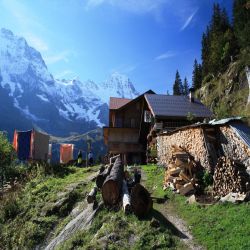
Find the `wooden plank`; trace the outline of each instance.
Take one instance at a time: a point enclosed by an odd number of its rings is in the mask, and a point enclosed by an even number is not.
[[[189,183],[185,184],[181,189],[180,187],[179,192],[181,195],[185,195],[191,191],[195,189],[194,188],[192,184],[193,183]]]
[[[177,174],[181,172],[181,168],[178,167],[173,169],[168,170],[168,174],[171,175]]]

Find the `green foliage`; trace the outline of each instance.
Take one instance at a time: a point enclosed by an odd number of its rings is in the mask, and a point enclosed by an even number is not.
[[[14,219],[18,214],[20,210],[20,206],[18,198],[16,194],[10,194],[8,198],[3,200],[2,202],[3,202],[2,208],[3,208],[0,213],[0,217],[3,223],[9,220],[10,219]]]
[[[239,249],[250,249],[249,235],[250,229],[250,203],[232,204],[217,204],[213,205],[197,204],[190,205],[186,203],[187,198],[183,196],[175,194],[171,190],[163,191],[162,188],[162,182],[164,178],[164,169],[160,169],[155,166],[142,166],[147,176],[146,185],[152,192],[152,196],[156,196],[160,195],[163,197],[167,196],[168,198],[167,203],[161,205],[167,208],[167,212],[177,213],[182,218],[186,221],[196,240],[207,249],[226,249],[230,250]],[[203,176],[204,183],[210,184],[211,178],[206,172]]]
[[[196,175],[197,181],[198,179],[198,183],[200,187],[200,188],[199,192],[204,193],[207,188],[213,184],[213,178],[212,174],[207,171],[199,171]]]
[[[189,93],[189,84],[186,77],[184,78],[183,87],[183,95],[186,95],[186,97]]]
[[[245,49],[245,48],[250,46],[250,9],[250,1],[248,0],[234,0],[233,11],[233,26],[234,30],[237,40],[238,44],[241,49]]]
[[[213,10],[213,14],[209,25],[207,28],[206,33],[203,33],[202,40],[202,78],[204,79],[206,75],[210,73],[216,75],[219,73],[224,71],[231,61],[231,60],[237,53],[237,45],[233,30],[231,26],[225,9],[220,8],[219,4],[214,4]]]
[[[11,144],[9,143],[7,138],[5,134],[1,132],[0,133],[0,166],[5,166],[9,165],[14,158],[14,150]]]
[[[44,166],[36,165],[31,168],[28,173],[30,181],[27,182],[22,189],[4,196],[4,197],[0,202],[0,249],[32,249],[37,245],[42,243],[49,232],[53,229],[56,231],[57,226],[65,225],[64,220],[68,222],[69,213],[77,202],[84,199],[87,192],[91,187],[92,183],[86,184],[82,181],[92,173],[92,168],[79,168],[71,167],[59,169],[59,166],[53,169],[54,173],[48,174]],[[59,206],[54,205],[63,198],[63,204]]]
[[[191,122],[195,119],[195,115],[191,112],[188,112],[187,115],[187,120]]]
[[[230,117],[230,112],[229,108],[230,108],[227,104],[222,102],[223,103],[219,103],[219,104],[216,108],[215,106],[214,112],[217,119],[221,119],[225,118]]]
[[[206,170],[203,176],[203,182],[205,187],[211,186],[213,183],[213,178],[212,174],[207,171]]]
[[[192,79],[192,88],[194,88],[196,90],[200,88],[201,87],[202,79],[202,66],[199,64],[198,63],[196,59],[195,59],[193,68]]]
[[[178,242],[176,238],[172,235],[170,230],[164,225],[162,220],[159,228],[150,227],[150,219],[140,220],[134,215],[125,215],[123,211],[116,212],[103,209],[97,215],[94,219],[89,229],[85,231],[81,231],[73,235],[73,237],[60,245],[59,245],[58,249],[64,250],[69,249],[102,249],[106,246],[109,249],[156,249],[154,248],[163,249],[176,249]],[[111,234],[115,235],[114,240],[108,238]],[[98,242],[103,236],[104,240]]]
[[[183,91],[183,87],[179,72],[178,71],[177,69],[175,80],[173,87],[173,95],[182,95]]]

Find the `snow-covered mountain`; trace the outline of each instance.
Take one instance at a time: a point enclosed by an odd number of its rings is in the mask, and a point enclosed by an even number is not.
[[[24,38],[16,36],[10,31],[6,29],[0,29],[0,112],[3,114],[0,118],[0,130],[9,130],[9,128],[26,129],[32,125],[37,126],[51,133],[58,135],[67,135],[70,133],[82,133],[100,126],[107,124],[108,114],[108,104],[110,96],[133,98],[137,96],[138,94],[130,80],[125,76],[118,73],[112,74],[109,79],[102,83],[98,84],[90,80],[83,82],[76,78],[72,80],[56,79],[50,74],[44,61],[40,53],[36,50],[28,45]]]

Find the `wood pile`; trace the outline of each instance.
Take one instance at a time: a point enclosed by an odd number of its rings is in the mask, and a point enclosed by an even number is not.
[[[214,196],[218,196],[222,197],[225,196],[231,192],[238,193],[245,193],[249,191],[250,191],[250,178],[246,171],[246,168],[244,164],[243,164],[238,161],[233,160],[227,157],[222,157],[218,159],[218,162],[215,168],[214,177],[213,192]]]
[[[166,172],[165,170],[164,186],[169,187],[174,190],[183,195],[189,194],[191,192],[195,190],[196,184],[197,186],[196,181],[195,174],[197,170],[197,167],[195,161],[194,161],[192,156],[181,147],[180,147],[173,145],[172,148],[172,152],[171,163],[167,165]]]
[[[101,168],[98,175],[96,179],[96,187],[93,188],[87,196],[88,203],[92,203],[96,201],[96,195],[98,190],[100,190],[104,204],[109,207],[117,207],[122,203],[123,210],[127,214],[133,212],[139,217],[143,217],[151,210],[152,206],[152,200],[149,193],[142,185],[138,184],[134,185],[132,189],[130,181],[126,178],[123,165],[121,160],[119,156],[110,159],[110,164],[105,167],[106,168]],[[130,186],[130,190],[128,187],[128,181]]]
[[[176,145],[186,149],[185,150],[195,158],[194,160],[200,164],[204,169],[209,170],[213,167],[210,164],[208,148],[206,146],[206,142],[203,131],[203,128],[198,127],[196,128],[188,128],[174,132],[163,133],[157,136],[157,154],[159,163],[166,166],[172,162],[172,145]]]

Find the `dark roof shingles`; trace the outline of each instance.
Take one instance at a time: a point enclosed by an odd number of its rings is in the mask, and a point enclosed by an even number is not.
[[[197,99],[196,98],[194,102],[190,102],[189,97],[185,96],[158,95],[146,94],[145,97],[154,114],[154,116],[159,117],[187,117],[189,111],[197,117],[201,118],[206,117],[210,117],[213,115],[211,111]]]
[[[118,109],[126,104],[131,101],[131,99],[123,98],[110,97],[110,100],[109,109]]]

